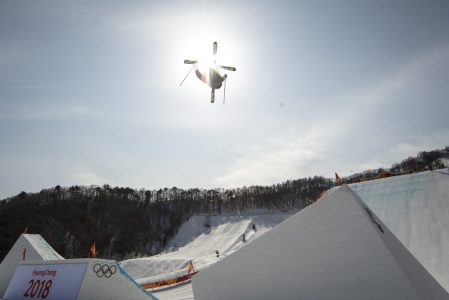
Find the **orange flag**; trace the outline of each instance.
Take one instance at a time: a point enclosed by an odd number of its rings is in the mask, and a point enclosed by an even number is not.
[[[188,270],[188,274],[195,272],[193,265],[192,260],[189,261]]]
[[[314,202],[318,201],[324,194],[326,191],[327,190],[322,190],[324,191],[320,192],[320,194],[319,194]]]
[[[336,180],[336,185],[340,185],[344,182],[342,180],[336,172],[335,174],[335,178],[336,176],[335,182]]]
[[[94,241],[90,249],[91,253],[91,256],[95,258],[96,256],[96,248],[95,243]]]

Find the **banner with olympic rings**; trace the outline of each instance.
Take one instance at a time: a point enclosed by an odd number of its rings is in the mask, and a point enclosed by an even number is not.
[[[18,265],[15,272],[3,297],[6,299],[18,299],[22,300],[38,299],[53,300],[57,299],[76,300],[83,279],[88,265],[87,261],[80,263],[56,264],[24,264]]]

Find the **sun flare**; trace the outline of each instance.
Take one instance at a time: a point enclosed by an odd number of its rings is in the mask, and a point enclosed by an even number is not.
[[[211,68],[215,67],[215,61],[213,56],[209,55],[210,56],[206,56],[198,58],[198,69],[202,72],[208,71]]]

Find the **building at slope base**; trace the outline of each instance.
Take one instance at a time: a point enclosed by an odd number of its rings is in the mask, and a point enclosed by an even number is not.
[[[344,299],[349,300],[408,299],[449,299],[449,295],[409,252],[377,217],[347,186],[342,186],[329,193],[319,201],[296,214],[244,248],[199,273],[192,281],[195,300],[216,299],[306,299],[325,300]]]

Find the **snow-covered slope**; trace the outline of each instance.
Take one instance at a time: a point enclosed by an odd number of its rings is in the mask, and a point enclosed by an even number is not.
[[[217,299],[313,299],[320,300],[343,299],[349,300],[406,299],[410,300],[449,299],[448,294],[406,249],[388,229],[347,186],[343,186],[328,194],[324,198],[288,219],[249,245],[196,275],[192,281],[195,300]]]
[[[447,169],[381,179],[349,185],[350,189],[355,192],[443,287],[449,290],[449,224],[449,174]],[[280,214],[279,219],[274,215],[266,217],[262,216],[195,216],[183,225],[175,238],[170,242],[168,247],[172,252],[167,251],[160,256],[126,261],[122,263],[132,275],[144,282],[156,277],[151,276],[172,276],[178,272],[186,272],[188,260],[193,259],[195,266],[201,268],[218,261],[239,249],[246,244],[241,241],[243,232],[247,232],[248,245],[257,236],[283,220],[287,216]],[[171,289],[158,291],[154,294],[160,299],[193,299],[192,284],[184,284]],[[256,223],[257,234],[251,231],[252,222]],[[216,258],[214,250],[218,250],[222,253],[220,258]],[[307,214],[309,208],[300,213]],[[293,264],[295,260],[291,260],[286,263]],[[279,244],[280,249],[287,246]],[[298,250],[298,256],[304,254]],[[270,256],[263,258],[270,261]],[[254,255],[260,255],[257,250]],[[318,222],[317,228],[322,227]],[[286,240],[293,239],[292,235]],[[268,218],[273,218],[271,223]],[[326,196],[333,192],[329,191]]]
[[[191,217],[187,222],[182,225],[178,233],[168,244],[167,251],[159,255],[151,257],[126,260],[121,262],[121,266],[134,278],[140,283],[145,283],[178,276],[186,273],[190,259],[191,259],[196,270],[202,269],[216,262],[243,247],[275,226],[292,214],[290,213],[264,213],[262,214],[256,214],[236,216],[223,215],[219,216],[210,216],[204,215]],[[215,254],[218,249],[219,257]],[[243,241],[243,235],[245,235],[245,241]]]
[[[375,180],[349,185],[388,227],[394,234],[435,278],[449,292],[449,177],[448,170],[444,169]]]

